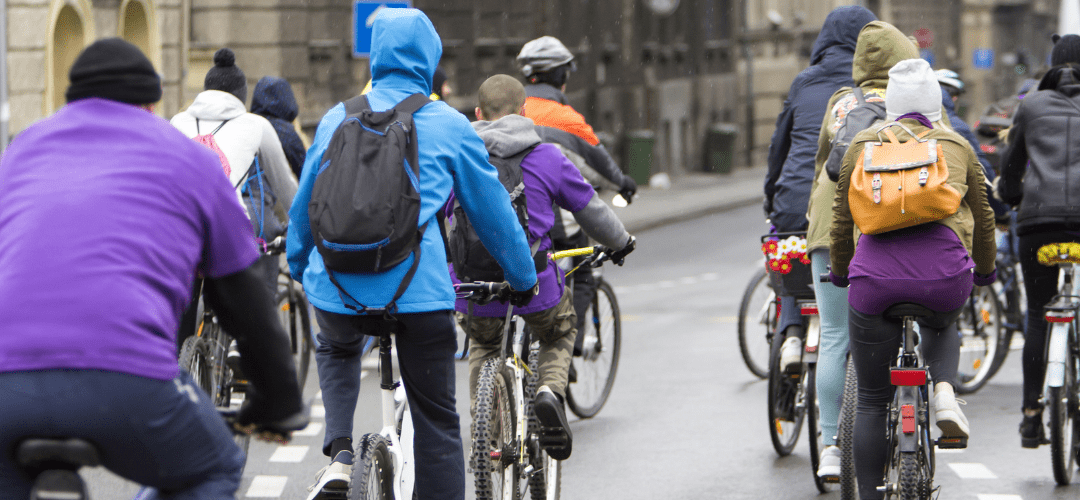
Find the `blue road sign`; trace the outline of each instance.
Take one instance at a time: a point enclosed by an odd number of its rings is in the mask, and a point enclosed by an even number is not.
[[[353,12],[354,18],[353,57],[360,58],[370,56],[371,47],[372,25],[374,18],[381,9],[388,8],[408,8],[412,6],[411,1],[403,1],[391,2],[364,0],[354,0],[354,7]]]
[[[994,65],[995,54],[993,49],[985,48],[982,48],[973,50],[973,66],[978,69],[992,69]]]

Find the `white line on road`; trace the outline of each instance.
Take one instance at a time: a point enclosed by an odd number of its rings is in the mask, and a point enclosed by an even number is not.
[[[282,494],[288,480],[288,476],[268,476],[260,475],[254,477],[248,490],[245,496],[248,498],[279,498]]]
[[[965,449],[936,448],[935,453],[938,454],[961,454],[965,452]]]
[[[307,427],[299,431],[293,432],[292,437],[307,437],[318,436],[322,429],[324,424],[317,422],[310,422]]]
[[[1022,500],[1022,497],[1019,495],[1003,494],[978,494],[977,497],[978,500]]]
[[[949,467],[962,479],[995,479],[998,477],[990,471],[986,466],[980,463],[948,463]]]
[[[299,463],[303,461],[310,447],[306,445],[284,445],[278,447],[269,459],[270,462],[295,463]]]

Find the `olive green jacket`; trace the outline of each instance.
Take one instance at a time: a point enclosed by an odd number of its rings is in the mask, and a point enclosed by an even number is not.
[[[982,167],[970,145],[964,138],[952,130],[940,127],[929,129],[913,119],[904,119],[900,121],[916,134],[929,130],[926,139],[936,139],[941,147],[948,169],[948,184],[961,194],[962,198],[958,211],[947,218],[932,223],[945,225],[955,232],[975,262],[975,271],[981,274],[989,274],[995,270],[996,247],[994,214],[986,198],[985,179]],[[857,134],[843,160],[841,172],[834,193],[831,233],[832,242],[830,255],[833,274],[847,276],[849,263],[854,254],[856,233],[848,201],[850,180],[857,160],[868,142],[879,142],[876,126]],[[900,127],[891,127],[900,141],[907,141],[912,137]]]
[[[919,58],[918,50],[909,38],[892,25],[881,21],[874,21],[867,24],[859,34],[853,61],[852,74],[854,83],[863,89],[865,94],[876,93],[883,98],[888,81],[888,71],[900,60]],[[839,109],[838,102],[844,97],[852,94],[852,88],[845,87],[835,92],[829,102],[819,135],[818,150],[815,160],[815,174],[808,207],[808,252],[819,249],[828,249],[830,245],[830,226],[832,218],[832,207],[836,184],[829,179],[823,167],[831,151],[831,143],[839,126],[841,113],[846,116],[847,109]]]

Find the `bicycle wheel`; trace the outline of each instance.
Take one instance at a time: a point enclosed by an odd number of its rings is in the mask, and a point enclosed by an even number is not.
[[[816,363],[810,363],[807,367],[805,380],[807,409],[807,424],[811,461],[812,472],[816,488],[822,493],[826,493],[833,489],[831,485],[820,478],[817,473],[820,463],[820,453],[824,447],[822,430],[820,426],[820,413],[816,390]]]
[[[394,466],[389,452],[387,440],[383,436],[376,434],[366,434],[359,444],[357,451],[358,462],[354,466],[351,473],[351,482],[348,494],[348,500],[393,500],[393,490]]]
[[[769,285],[767,271],[760,268],[750,280],[741,300],[738,319],[738,336],[740,351],[747,367],[755,375],[762,379],[767,379],[769,374],[770,343],[777,320],[777,303],[775,294]]]
[[[1070,324],[1069,330],[1068,353],[1063,387],[1049,387],[1047,396],[1049,413],[1050,441],[1054,479],[1060,485],[1068,485],[1071,481],[1075,467],[1078,440],[1080,442],[1080,420],[1077,420],[1077,381],[1076,377],[1077,361],[1075,350],[1074,333]]]
[[[201,337],[191,336],[184,341],[179,357],[179,366],[189,373],[196,385],[214,400],[217,390],[217,383],[209,351],[205,342]]]
[[[561,493],[561,470],[562,462],[552,458],[541,448],[537,447],[531,460],[533,466],[538,472],[530,476],[528,485],[531,500],[558,500]],[[539,422],[535,414],[534,407],[535,395],[539,380],[538,363],[539,351],[537,343],[530,347],[528,362],[529,372],[525,381],[525,396],[528,427],[530,436],[540,434]]]
[[[925,471],[922,466],[918,452],[901,452],[899,457],[898,472],[897,493],[896,497],[900,500],[922,500],[930,498],[928,484],[928,478],[925,477]]]
[[[997,369],[996,363],[1000,363],[1004,359],[997,354],[1001,344],[1000,340],[1004,333],[1002,308],[998,298],[991,287],[977,287],[964,305],[961,314],[957,321],[958,330],[961,337],[960,358],[956,380],[956,391],[961,394],[972,393],[983,387]]]
[[[769,376],[768,411],[770,437],[775,450],[781,456],[787,456],[792,452],[798,439],[806,413],[805,398],[805,371],[801,370],[797,373],[785,373],[779,369],[780,357],[780,343],[775,341],[771,356]]]
[[[279,291],[277,299],[278,314],[289,335],[299,385],[302,395],[308,376],[313,348],[313,338],[308,303],[302,291],[293,286],[291,293],[293,301],[290,301],[290,293],[288,289]]]
[[[490,359],[482,366],[478,381],[473,426],[471,464],[474,474],[477,500],[516,500],[518,496],[518,476],[515,440],[515,419],[511,405],[512,397],[505,367],[498,359]]]
[[[585,313],[587,318],[584,329],[579,335],[584,335],[581,356],[571,357],[577,374],[577,381],[566,386],[566,401],[570,410],[580,418],[589,418],[595,416],[601,409],[610,395],[618,368],[621,344],[621,318],[616,296],[610,284],[600,278],[593,302]]]
[[[857,480],[855,475],[853,450],[854,440],[854,427],[857,403],[857,378],[850,354],[846,364],[845,380],[840,414],[838,424],[838,445],[841,450],[841,465],[840,486],[841,500],[858,500]]]

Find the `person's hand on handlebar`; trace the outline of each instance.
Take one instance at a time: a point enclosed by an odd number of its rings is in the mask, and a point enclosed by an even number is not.
[[[624,263],[625,257],[636,248],[636,239],[632,234],[626,244],[623,248],[616,250],[601,246],[597,247],[596,252],[606,254],[609,260],[618,266],[622,266]],[[598,262],[603,260],[601,259],[597,259]]]
[[[539,281],[530,289],[521,291],[515,290],[511,287],[509,287],[508,299],[511,305],[512,305],[516,308],[524,307],[529,303],[538,292],[539,288]]]
[[[638,189],[636,182],[629,176],[624,175],[622,185],[619,194],[628,204],[632,202],[633,197],[636,193]]]

